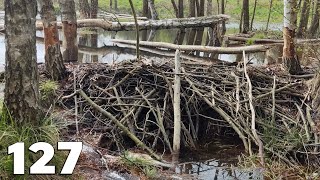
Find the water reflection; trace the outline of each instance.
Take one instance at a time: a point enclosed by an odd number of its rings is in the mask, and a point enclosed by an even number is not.
[[[226,167],[229,165],[224,163],[220,163],[219,160],[213,159],[212,160],[208,160],[203,162],[189,163],[185,163],[178,165],[180,166],[176,168],[176,173],[183,173],[187,174],[196,175],[197,179],[206,180],[258,180],[262,180],[263,178],[263,169],[241,169],[233,167]]]

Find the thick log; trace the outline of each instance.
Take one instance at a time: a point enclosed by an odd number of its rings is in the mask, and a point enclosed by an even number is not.
[[[252,43],[257,44],[268,44],[273,43],[282,44],[285,42],[281,39],[261,39],[249,38],[243,37],[229,36],[225,36],[228,40],[235,41],[243,42],[252,41]],[[315,43],[320,42],[320,39],[297,39],[297,44],[311,43]]]
[[[173,19],[155,20],[143,21],[138,22],[139,30],[145,30],[153,28],[154,29],[161,29],[182,28],[205,27],[211,27],[215,24],[226,21],[230,18],[226,15],[216,15],[214,16],[203,17],[181,18],[177,19],[177,18]],[[107,31],[131,31],[135,30],[135,22],[114,22],[102,19],[83,19],[77,21],[77,27],[80,28],[86,27],[97,28],[101,28]],[[36,23],[37,29],[42,31],[43,27],[42,23]],[[60,29],[63,25],[59,22],[57,24]],[[0,29],[4,29],[4,25],[0,25]]]
[[[178,49],[181,51],[197,51],[213,53],[224,54],[239,54],[245,51],[246,53],[263,52],[267,51],[270,47],[265,45],[252,45],[248,46],[232,47],[217,47],[207,46],[187,45],[178,45],[170,43],[158,42],[157,42],[140,41],[140,45],[145,46],[147,46],[157,48],[161,48],[174,49],[174,50]],[[115,42],[113,43],[135,44],[135,41],[131,40],[122,40],[116,39],[111,41]]]

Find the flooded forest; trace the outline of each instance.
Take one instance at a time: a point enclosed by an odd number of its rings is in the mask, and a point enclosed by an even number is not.
[[[56,179],[127,180],[165,179],[182,180],[237,180],[261,179],[315,180],[320,178],[320,55],[319,46],[320,0],[80,0],[1,0],[0,6],[0,179]]]

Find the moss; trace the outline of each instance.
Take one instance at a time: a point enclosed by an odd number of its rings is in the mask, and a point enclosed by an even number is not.
[[[40,91],[41,97],[44,101],[45,100],[49,98],[52,98],[55,94],[55,93],[58,88],[58,86],[57,82],[49,80],[41,83],[40,84]]]

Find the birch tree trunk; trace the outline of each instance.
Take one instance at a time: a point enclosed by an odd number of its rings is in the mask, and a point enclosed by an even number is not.
[[[59,3],[61,11],[62,19],[62,26],[64,38],[63,43],[63,49],[64,47],[63,55],[63,59],[67,62],[77,61],[78,59],[77,35],[77,21],[75,8],[75,4],[73,0],[60,0]]]
[[[45,62],[46,70],[49,74],[52,79],[55,80],[59,80],[65,77],[65,68],[62,56],[60,49],[60,44],[57,25],[57,21],[52,0],[38,0],[39,7],[41,8],[40,15],[41,13],[41,18],[43,22],[44,37],[45,45]]]
[[[284,21],[283,36],[284,40],[283,55],[282,60],[283,58],[283,64],[286,70],[291,74],[299,74],[301,71],[300,63],[296,54],[295,47],[295,32],[297,20],[297,12],[296,7],[297,3],[296,0],[284,0]]]
[[[35,25],[37,10],[37,4],[36,0],[5,0],[5,19],[6,29],[5,33],[6,39],[6,67],[4,104],[6,108],[4,108],[5,114],[9,113],[14,121],[21,126],[27,123],[38,124],[39,104],[39,91],[38,72],[36,50],[36,29]]]

